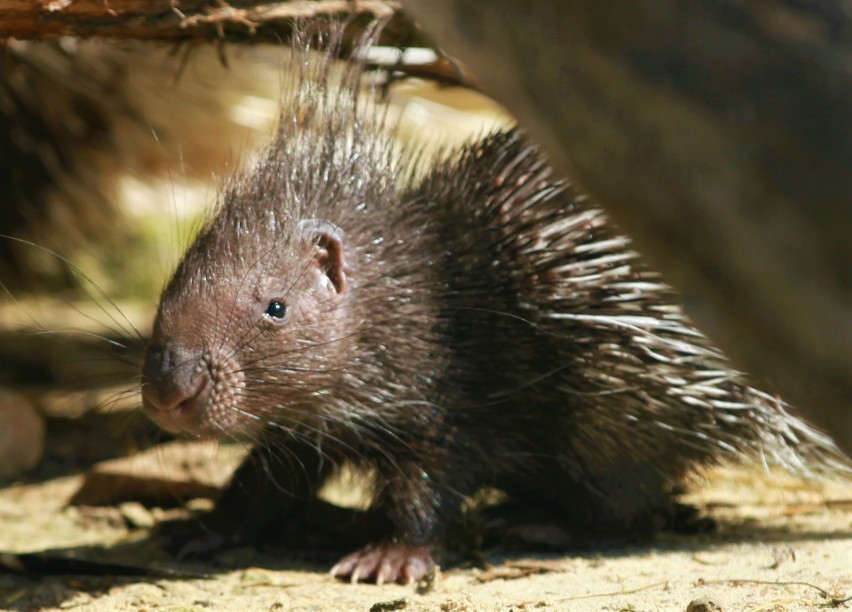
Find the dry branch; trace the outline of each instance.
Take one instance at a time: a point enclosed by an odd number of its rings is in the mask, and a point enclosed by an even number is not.
[[[231,2],[203,0],[0,0],[0,38],[45,39],[68,35],[86,38],[93,36],[115,38],[172,41],[196,40],[261,41],[277,42],[287,38],[294,18],[362,16],[391,18],[398,14],[396,3],[382,0],[298,0],[274,2]]]

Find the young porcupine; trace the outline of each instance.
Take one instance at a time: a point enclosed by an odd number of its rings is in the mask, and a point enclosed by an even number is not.
[[[572,532],[587,538],[609,538],[648,532],[673,510],[672,489],[695,467],[730,457],[752,457],[800,470],[809,459],[824,464],[838,458],[832,442],[789,413],[784,402],[751,386],[683,315],[674,292],[642,264],[599,209],[567,182],[553,179],[546,160],[516,129],[497,133],[443,156],[425,172],[415,167],[427,158],[419,151],[399,151],[384,126],[382,105],[358,92],[361,67],[352,59],[342,72],[297,52],[295,86],[285,97],[280,126],[273,141],[251,166],[226,184],[220,205],[185,255],[163,294],[143,372],[143,404],[149,415],[166,429],[195,436],[252,439],[256,445],[207,521],[207,547],[249,538],[292,517],[342,462],[371,467],[378,481],[374,504],[393,524],[385,538],[343,559],[332,572],[355,581],[405,581],[423,576],[464,499],[485,485],[499,488],[516,502],[546,509]]]

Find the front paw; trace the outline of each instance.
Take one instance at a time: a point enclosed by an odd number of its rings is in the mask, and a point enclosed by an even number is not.
[[[436,565],[427,547],[399,543],[385,542],[377,544],[371,544],[345,557],[330,570],[334,577],[354,583],[363,582],[374,582],[379,585],[386,582],[413,583],[426,575]]]

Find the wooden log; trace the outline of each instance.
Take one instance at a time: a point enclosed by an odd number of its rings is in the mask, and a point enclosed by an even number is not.
[[[402,4],[453,54],[470,67],[483,88],[507,106],[551,157],[558,170],[576,179],[602,203],[658,269],[685,295],[688,312],[744,369],[770,380],[779,391],[852,452],[852,69],[852,14],[840,0],[820,0],[804,3],[793,0],[667,0],[523,2],[516,0],[402,0]]]

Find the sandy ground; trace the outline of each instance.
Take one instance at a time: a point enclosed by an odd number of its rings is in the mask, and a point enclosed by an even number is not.
[[[67,501],[80,489],[84,475],[71,475],[8,487],[0,492],[0,550],[21,552],[55,549],[89,559],[198,572],[200,578],[140,578],[64,576],[39,577],[0,573],[0,608],[11,610],[438,610],[450,611],[551,609],[560,610],[687,610],[691,602],[701,599],[708,607],[693,610],[810,610],[821,607],[852,609],[852,485],[807,485],[787,478],[727,469],[710,474],[706,485],[688,497],[721,524],[717,533],[693,537],[660,536],[653,544],[580,555],[514,555],[508,557],[485,551],[485,566],[446,568],[428,586],[352,585],[339,582],[327,575],[327,564],[286,561],[248,549],[226,552],[211,563],[176,564],[147,538],[146,526],[169,513],[128,503],[104,507],[68,506]]]

